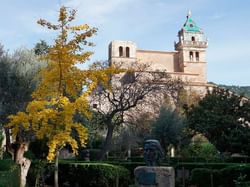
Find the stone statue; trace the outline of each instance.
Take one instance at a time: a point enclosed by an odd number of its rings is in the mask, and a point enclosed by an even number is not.
[[[144,144],[144,159],[148,167],[149,166],[158,166],[160,162],[164,155],[163,149],[162,148],[158,140],[150,139],[148,140],[146,140]]]
[[[175,173],[174,168],[170,167],[165,167],[159,166],[159,162],[160,162],[164,155],[162,148],[158,140],[150,139],[151,140],[146,140],[144,144],[144,158],[147,165],[148,166],[140,166],[136,167],[134,171],[135,179],[135,186],[142,187],[170,187],[174,187],[175,185]]]

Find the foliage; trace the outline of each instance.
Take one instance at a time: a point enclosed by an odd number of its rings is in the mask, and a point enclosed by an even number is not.
[[[59,186],[66,186],[66,184],[69,186],[80,186],[93,187],[114,186],[118,182],[117,186],[122,187],[128,186],[129,182],[131,182],[130,179],[130,174],[128,170],[123,167],[110,164],[100,163],[70,163],[64,162],[66,163],[60,163],[59,166],[60,170],[59,175],[61,179],[60,181],[61,185]]]
[[[176,109],[175,109],[178,113],[179,115],[183,115],[185,112],[185,108],[190,106],[193,105],[197,105],[198,103],[201,99],[201,97],[197,92],[189,90],[190,91],[188,91],[183,88],[178,91],[177,98],[175,103]]]
[[[36,160],[34,161],[33,161],[28,172],[27,179],[27,185],[28,187],[39,186],[43,186],[45,185],[45,181],[49,178],[51,173],[52,173],[53,169],[54,169],[52,164],[45,162],[47,161],[40,160]]]
[[[248,98],[250,98],[250,86],[235,86],[231,85],[233,86],[225,85],[219,85],[221,84],[217,85],[222,88],[227,89],[239,95],[243,95]]]
[[[211,160],[215,160],[219,158],[219,153],[217,149],[216,149],[214,145],[208,142],[196,142],[189,144],[187,147],[182,150],[182,156],[185,157],[196,157],[203,158],[208,161]]]
[[[162,107],[159,115],[156,119],[155,121],[152,125],[152,131],[153,137],[154,137],[159,140],[163,148],[167,153],[168,149],[168,145],[172,145],[176,147],[180,144],[184,136],[184,133],[185,123],[184,119],[180,116],[174,111],[168,108],[164,107]]]
[[[36,43],[35,48],[34,46],[34,51],[36,55],[44,55],[48,53],[49,47],[47,43],[43,40],[39,41],[41,42]]]
[[[123,72],[119,74],[112,77],[111,81],[107,82],[110,86],[110,88],[99,84],[99,88],[92,95],[91,99],[92,99],[91,103],[95,104],[95,111],[98,112],[101,117],[102,122],[101,125],[104,125],[107,130],[106,138],[103,146],[102,153],[100,158],[103,159],[105,155],[110,149],[114,131],[123,124],[129,124],[127,122],[128,116],[134,115],[136,111],[142,108],[150,110],[154,110],[149,103],[155,102],[161,100],[159,99],[163,94],[175,95],[176,91],[182,87],[181,81],[172,79],[168,73],[156,72],[150,72],[147,65],[134,62],[136,63],[131,63],[129,67],[126,67]],[[106,63],[97,63],[93,65],[101,69],[105,68],[110,65]]]
[[[42,140],[37,139],[35,140],[31,142],[30,142],[29,146],[29,150],[25,153],[25,157],[26,157],[33,160],[42,159],[42,160],[46,159],[46,157],[48,154],[48,148],[46,139],[42,139]]]
[[[249,125],[250,117],[250,102],[239,96],[235,95],[231,92],[220,89],[214,88],[213,92],[208,92],[208,94],[201,100],[197,106],[190,107],[187,111],[187,118],[190,129],[196,132],[203,134],[211,143],[215,145],[218,150],[222,152],[226,152],[246,154],[250,154],[250,144],[249,140],[250,136],[250,129]]]
[[[103,127],[101,123],[103,122],[101,121],[100,120],[100,115],[96,112],[94,110],[90,110],[91,114],[91,118],[87,118],[87,117],[80,114],[75,115],[75,119],[81,123],[86,125],[85,126],[88,130],[88,142],[86,146],[87,148],[92,149],[97,149],[101,148],[101,144],[102,144],[104,138],[102,132],[104,128]]]
[[[18,111],[24,110],[27,104],[31,99],[31,94],[35,88],[36,82],[35,76],[40,69],[42,65],[38,60],[33,51],[24,48],[20,48],[11,55],[3,51],[0,57],[0,96],[1,94],[0,103],[0,124],[7,124],[7,115],[14,114]]]
[[[19,187],[20,185],[19,180],[16,180],[19,178],[20,172],[19,167],[11,160],[0,160],[0,187],[4,187],[8,186],[13,187]]]
[[[110,78],[108,73],[112,73],[114,70],[110,68],[107,71],[81,70],[75,66],[78,63],[84,63],[92,54],[92,52],[86,51],[82,51],[83,46],[93,46],[93,43],[87,41],[88,38],[93,36],[97,30],[96,28],[92,28],[85,24],[78,26],[71,26],[70,22],[74,20],[76,11],[74,10],[68,11],[65,7],[61,7],[59,15],[58,24],[53,24],[45,20],[41,19],[37,23],[41,25],[53,30],[59,31],[58,37],[55,39],[55,43],[48,49],[48,53],[42,56],[42,59],[48,63],[46,67],[42,69],[39,75],[40,82],[37,88],[32,94],[33,100],[28,105],[25,112],[19,112],[15,115],[9,116],[10,122],[7,127],[12,128],[13,135],[16,136],[21,131],[25,131],[32,132],[37,139],[42,139],[46,138],[49,149],[47,159],[51,162],[55,157],[57,152],[68,143],[71,147],[72,150],[76,155],[78,147],[78,139],[81,146],[85,146],[87,139],[87,129],[80,123],[74,120],[74,115],[77,113],[81,113],[86,116],[90,117],[87,98],[96,86],[99,79],[107,81]],[[78,136],[77,140],[71,135],[76,132]],[[82,89],[84,85],[84,91]]]
[[[190,180],[191,184],[194,184],[198,186],[199,187],[209,187],[213,186],[215,187],[219,186],[220,177],[219,176],[219,172],[218,170],[214,170],[205,168],[197,168],[192,170]]]
[[[99,154],[100,156],[101,149],[82,149],[84,150],[80,150],[79,155],[77,157],[78,160],[85,161],[87,160],[94,161],[98,160]]]
[[[150,112],[140,110],[140,109],[134,111],[136,111],[136,112],[128,116],[128,118],[126,124],[127,125],[126,132],[123,127],[121,130],[126,136],[127,134],[127,139],[130,139],[132,147],[130,148],[137,147],[142,147],[145,140],[151,138],[152,136],[152,132],[151,134],[152,128],[152,123],[153,123],[155,119],[155,115]],[[152,108],[156,106],[152,105]],[[126,144],[125,140],[124,143],[125,144]],[[136,114],[136,115],[133,114],[137,113]]]
[[[122,158],[126,158],[131,155],[126,154],[133,149],[142,145],[142,143],[140,144],[141,141],[140,140],[135,131],[134,132],[132,127],[131,129],[130,126],[125,126],[127,127],[122,127],[114,134],[112,147],[110,150],[109,155],[113,153],[118,157]]]
[[[221,176],[223,179],[223,181],[226,181],[224,185],[224,186],[231,187],[235,186],[235,181],[239,180],[239,177],[242,176],[247,176],[242,180],[237,182],[239,182],[250,181],[250,166],[245,164],[240,164],[242,165],[230,166],[225,168],[221,170]]]
[[[190,180],[191,184],[194,184],[198,186],[206,186],[210,187],[213,182],[213,187],[240,187],[247,186],[249,183],[246,182],[250,180],[249,175],[250,177],[250,169],[249,165],[242,165],[238,164],[236,165],[230,166],[217,170],[219,169],[197,168],[193,169],[191,173]]]
[[[12,167],[16,165],[15,164],[11,159],[3,159],[5,160],[0,160],[0,171],[12,170],[11,169]]]

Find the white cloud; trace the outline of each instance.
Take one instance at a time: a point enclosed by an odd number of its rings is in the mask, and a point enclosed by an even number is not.
[[[87,22],[91,22],[97,24],[105,22],[108,15],[110,15],[128,5],[134,1],[132,0],[84,0],[86,1],[78,0],[70,0],[65,2],[65,6],[68,7],[72,8],[77,9],[78,13],[78,17],[84,18]]]

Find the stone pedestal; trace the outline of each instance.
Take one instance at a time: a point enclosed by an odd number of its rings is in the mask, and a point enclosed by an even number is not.
[[[136,168],[135,169],[134,171],[136,186],[141,187],[174,187],[175,185],[175,173],[173,168],[171,167],[158,167],[144,166],[140,166]]]

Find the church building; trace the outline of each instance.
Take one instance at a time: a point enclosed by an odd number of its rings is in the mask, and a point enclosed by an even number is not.
[[[109,45],[109,62],[112,64],[120,63],[124,67],[128,66],[132,63],[142,63],[149,64],[150,68],[150,71],[161,72],[166,72],[174,78],[180,78],[184,82],[187,89],[190,89],[203,95],[211,85],[207,84],[206,67],[207,64],[206,59],[206,50],[208,46],[208,43],[203,31],[194,21],[191,15],[191,13],[189,10],[186,21],[183,26],[178,33],[178,42],[175,42],[175,51],[156,51],[152,50],[138,49],[136,44],[131,41],[124,41],[116,40],[112,41]]]

